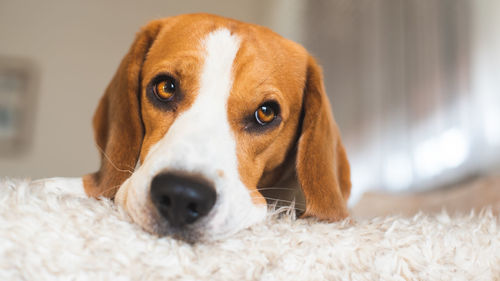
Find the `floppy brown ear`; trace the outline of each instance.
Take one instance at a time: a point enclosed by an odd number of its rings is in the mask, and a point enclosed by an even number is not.
[[[99,171],[83,176],[84,187],[87,195],[95,197],[102,196],[113,198],[122,182],[130,176],[136,165],[139,155],[143,137],[143,127],[140,112],[140,72],[147,53],[162,26],[162,21],[153,21],[141,29],[131,47],[123,60],[101,99],[93,119],[94,132],[96,144],[100,151],[101,157],[101,165]]]
[[[332,114],[329,101],[325,92],[321,69],[312,57],[308,58],[307,75],[303,101],[303,117],[300,136],[298,142],[296,161],[296,169],[298,180],[302,188],[306,203],[306,210],[303,217],[311,216],[332,221],[340,220],[348,216],[346,202],[349,196],[351,187],[350,176],[350,169],[345,150],[340,138],[340,134]]]

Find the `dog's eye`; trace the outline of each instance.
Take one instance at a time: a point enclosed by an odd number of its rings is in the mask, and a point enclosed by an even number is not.
[[[163,101],[167,101],[171,100],[174,96],[176,91],[176,83],[175,79],[169,76],[164,76],[161,80],[157,81],[153,88],[153,91],[155,95],[159,100]]]
[[[261,105],[260,105],[258,109],[254,112],[255,120],[261,125],[266,125],[272,122],[277,116],[279,112],[279,108],[278,105],[274,102],[267,102]]]

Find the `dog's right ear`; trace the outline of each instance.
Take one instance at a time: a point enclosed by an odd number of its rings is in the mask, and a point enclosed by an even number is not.
[[[95,140],[101,156],[101,165],[99,171],[82,177],[86,194],[93,197],[105,196],[103,197],[113,198],[121,184],[130,176],[134,169],[138,160],[144,132],[140,111],[140,93],[141,89],[140,78],[141,69],[146,56],[157,35],[164,24],[164,19],[151,22],[140,30],[134,42],[123,60],[101,99],[93,119]]]

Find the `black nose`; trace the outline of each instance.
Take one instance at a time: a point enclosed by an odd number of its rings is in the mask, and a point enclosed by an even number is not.
[[[181,227],[194,222],[198,219],[208,214],[212,208],[216,200],[216,192],[212,185],[196,177],[179,175],[168,173],[164,173],[154,177],[151,183],[150,193],[152,201],[162,216],[169,221],[170,226]]]

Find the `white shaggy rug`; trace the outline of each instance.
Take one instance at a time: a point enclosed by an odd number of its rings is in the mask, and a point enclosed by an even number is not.
[[[97,200],[61,194],[32,185],[27,181],[2,180],[0,184],[0,280],[250,280],[500,280],[500,220],[487,210],[477,214],[451,217],[445,213],[435,216],[418,215],[410,218],[396,217],[385,217],[359,221],[347,221],[331,224],[307,220],[293,220],[289,217],[282,218],[272,217],[266,222],[243,231],[228,239],[208,244],[191,245],[169,238],[159,238],[146,233],[133,223],[108,200]]]

